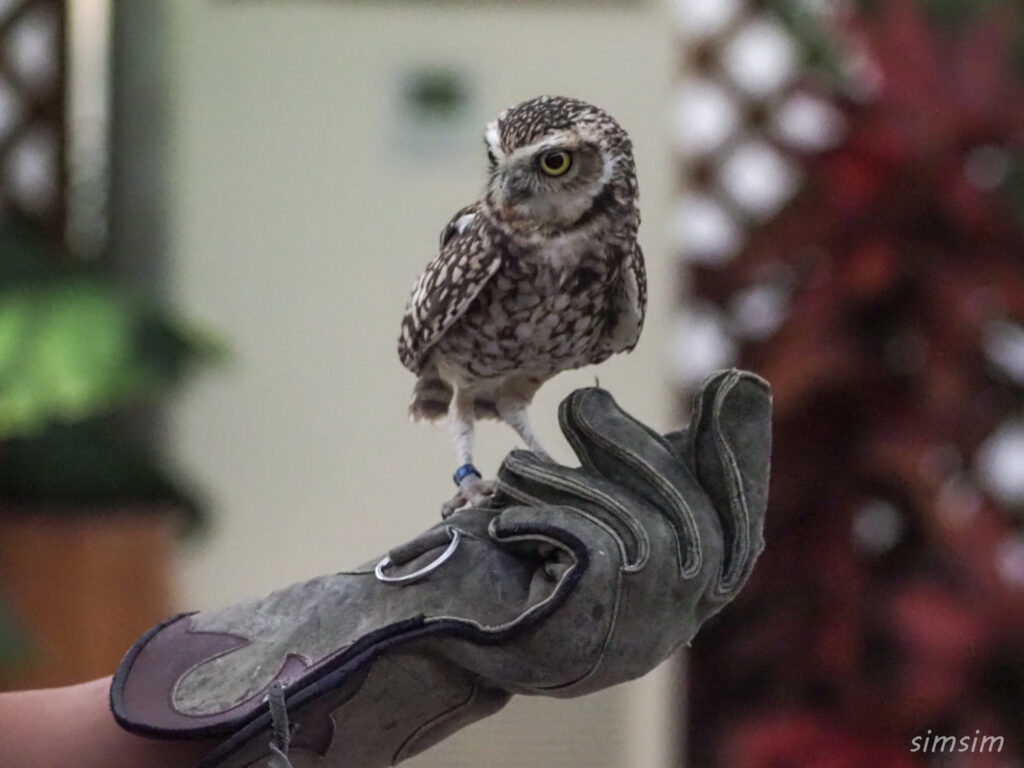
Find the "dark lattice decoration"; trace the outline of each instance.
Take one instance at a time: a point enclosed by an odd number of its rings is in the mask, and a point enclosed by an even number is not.
[[[691,265],[690,283],[728,349],[729,361],[756,370],[772,382],[776,405],[771,496],[764,554],[750,582],[733,605],[707,625],[694,643],[690,695],[690,764],[715,768],[992,767],[1020,764],[1024,756],[1024,439],[1024,73],[1013,63],[1024,29],[1014,2],[978,4],[986,13],[941,28],[917,1],[890,0],[848,21],[841,35],[864,65],[857,99],[834,97],[845,131],[840,144],[800,163],[801,185],[772,216],[746,227],[737,251]],[[720,164],[716,153],[696,186],[718,201],[722,187],[708,181]]]
[[[751,232],[777,214],[801,188],[807,161],[840,141],[844,132],[843,116],[834,103],[834,85],[826,80],[814,81],[806,75],[807,48],[769,3],[752,0],[674,0],[682,37],[683,76],[674,94],[672,120],[675,142],[682,161],[682,190],[670,223],[683,269],[682,283],[687,284],[690,267],[725,265],[742,250]],[[673,345],[673,372],[682,387],[690,387],[714,369],[730,364],[737,353],[734,341],[722,329],[731,320],[707,302],[687,300],[684,316],[679,319],[679,341]],[[773,320],[772,295],[754,292],[728,309],[750,334],[767,333]],[[809,17],[817,26],[825,22],[824,13]]]
[[[63,0],[0,0],[0,227],[4,217],[13,215],[36,223],[60,238],[63,226],[66,182],[64,139],[65,135],[65,5]]]
[[[683,78],[675,96],[673,122],[676,141],[685,161],[685,192],[675,222],[685,258],[700,263],[724,263],[741,248],[751,227],[771,218],[799,189],[804,159],[835,144],[842,132],[841,119],[826,88],[814,88],[802,74],[803,50],[777,14],[765,10],[765,3],[718,0],[675,0],[685,36]]]

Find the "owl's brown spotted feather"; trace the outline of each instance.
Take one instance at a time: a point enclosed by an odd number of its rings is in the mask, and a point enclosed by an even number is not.
[[[638,342],[642,331],[646,312],[647,298],[647,288],[646,271],[640,246],[636,245],[634,252],[624,265],[611,302],[608,329],[601,343],[612,354],[632,351]]]
[[[542,97],[505,111],[488,129],[487,142],[495,163],[487,197],[459,211],[442,231],[440,252],[416,282],[402,324],[398,353],[404,366],[419,376],[410,409],[413,417],[432,419],[444,415],[455,394],[471,404],[476,418],[502,413],[502,403],[527,404],[541,384],[560,371],[600,362],[637,345],[646,309],[646,282],[642,254],[635,240],[639,221],[635,172],[628,136],[608,114],[586,103],[559,97]],[[577,174],[563,183],[542,177],[510,192],[500,185],[521,183],[530,174],[532,146],[542,153],[549,146],[565,147],[578,154]]]
[[[477,212],[479,207],[477,203],[465,207],[455,214],[442,231],[440,253],[427,266],[415,283],[402,322],[398,350],[401,363],[413,373],[419,374],[432,347],[443,334],[460,318],[500,266],[501,252],[489,247],[489,239],[476,234],[480,229]],[[464,222],[460,231],[459,221]]]

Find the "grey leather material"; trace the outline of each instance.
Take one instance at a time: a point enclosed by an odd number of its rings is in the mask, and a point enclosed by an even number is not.
[[[761,549],[770,455],[770,394],[765,381],[742,371],[724,371],[710,378],[696,394],[690,428],[662,436],[621,411],[608,392],[595,388],[576,391],[561,404],[560,426],[582,464],[576,469],[542,462],[529,452],[512,452],[501,467],[493,507],[463,510],[390,553],[385,575],[396,578],[428,567],[447,551],[451,557],[423,577],[406,584],[382,582],[373,572],[379,558],[360,568],[314,579],[226,609],[173,618],[145,635],[129,653],[114,679],[111,708],[120,723],[136,733],[173,738],[223,737],[223,742],[200,763],[201,768],[269,765],[272,724],[266,700],[271,683],[281,684],[292,735],[288,756],[294,767],[374,768],[398,763],[469,723],[497,711],[515,693],[574,697],[643,675],[692,638],[703,622],[730,601],[746,580]]]

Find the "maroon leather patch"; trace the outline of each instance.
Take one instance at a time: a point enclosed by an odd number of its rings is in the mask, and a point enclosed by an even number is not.
[[[211,715],[192,715],[181,712],[174,708],[171,696],[180,677],[199,664],[247,645],[247,639],[229,634],[193,631],[191,615],[182,615],[170,621],[142,639],[125,660],[112,689],[112,706],[115,715],[124,727],[144,733],[191,738],[232,732],[264,705],[266,688],[232,708]],[[274,679],[287,683],[301,676],[306,669],[305,663],[297,657],[289,655]]]

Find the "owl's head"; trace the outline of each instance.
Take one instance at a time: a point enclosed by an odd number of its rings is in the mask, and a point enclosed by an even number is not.
[[[491,173],[485,200],[492,213],[514,228],[524,230],[566,230],[600,213],[635,204],[636,193],[635,170],[629,137],[614,119],[602,110],[585,102],[565,97],[542,96],[506,109],[488,127],[484,136]]]

